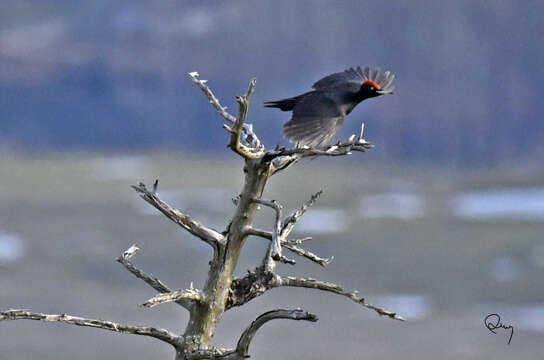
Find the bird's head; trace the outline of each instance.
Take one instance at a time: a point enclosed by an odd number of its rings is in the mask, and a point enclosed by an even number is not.
[[[392,84],[395,76],[389,71],[384,72],[386,73],[380,74],[379,68],[371,72],[368,67],[362,71],[363,79],[361,86],[360,92],[364,98],[370,98],[389,94],[393,94],[394,87]]]

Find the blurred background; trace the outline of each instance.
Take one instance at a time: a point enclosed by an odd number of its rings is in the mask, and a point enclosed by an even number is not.
[[[267,146],[286,145],[280,129],[289,114],[262,107],[262,102],[297,95],[322,76],[356,65],[378,67],[396,73],[396,95],[367,101],[349,116],[338,138],[347,138],[365,122],[365,138],[377,146],[369,152],[348,157],[305,161],[271,180],[264,196],[282,201],[288,209],[295,208],[321,188],[325,193],[297,229],[300,236],[313,235],[310,250],[336,259],[326,270],[299,258],[296,267],[281,266],[279,272],[338,282],[359,292],[369,301],[406,315],[409,321],[403,324],[382,318],[344,298],[308,290],[278,289],[226,314],[215,338],[218,345],[232,346],[246,325],[262,312],[279,307],[301,307],[320,316],[318,324],[278,321],[268,324],[258,334],[249,352],[256,359],[402,358],[413,359],[536,359],[541,352],[544,333],[544,168],[544,128],[542,107],[544,3],[539,1],[306,1],[128,1],[2,0],[0,12],[0,309],[27,308],[42,312],[76,314],[134,324],[154,325],[182,332],[188,315],[173,304],[146,310],[136,307],[155,293],[113,260],[134,242],[143,247],[134,262],[172,287],[202,286],[207,272],[208,248],[159,215],[130,189],[130,184],[160,178],[159,193],[166,201],[222,231],[234,209],[230,199],[240,192],[242,161],[227,150],[222,121],[186,74],[198,70],[224,104],[236,113],[235,95],[244,93],[251,77],[259,79],[248,119]],[[0,324],[0,359],[63,359],[174,358],[170,348],[154,340],[71,326],[18,321]],[[250,238],[236,273],[255,267],[265,252],[264,242]],[[491,312],[516,329],[510,346],[506,330],[491,334],[482,321]],[[258,220],[263,228],[271,225],[271,214],[265,209]]]

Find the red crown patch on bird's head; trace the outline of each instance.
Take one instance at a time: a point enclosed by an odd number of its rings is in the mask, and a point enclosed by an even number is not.
[[[374,87],[376,89],[381,90],[381,86],[379,84],[372,80],[365,80],[363,83],[363,85],[367,84]]]
[[[362,84],[367,84],[373,86],[377,91],[380,95],[387,94],[392,94],[394,89],[393,82],[395,75],[388,71],[381,73],[379,69],[374,69],[372,72],[368,66],[363,69],[361,67],[357,67],[356,70],[352,70],[358,75],[358,79],[362,80]]]

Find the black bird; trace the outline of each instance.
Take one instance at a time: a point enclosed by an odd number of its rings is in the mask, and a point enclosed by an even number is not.
[[[359,66],[355,68],[350,68],[342,72],[335,73],[327,76],[314,83],[311,87],[315,90],[294,97],[276,101],[265,102],[265,106],[277,108],[283,111],[293,111],[291,119],[284,124],[284,136],[292,142],[300,146],[318,147],[328,144],[343,123],[345,117],[361,102],[366,99],[386,94],[392,94],[394,89],[392,85],[395,76],[390,71],[380,74],[379,68],[371,72],[369,66],[363,69]]]

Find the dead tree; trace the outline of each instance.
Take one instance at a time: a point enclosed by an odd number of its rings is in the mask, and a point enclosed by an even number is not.
[[[317,316],[300,309],[277,309],[263,313],[244,330],[234,348],[221,348],[211,344],[215,330],[225,311],[243,305],[274,287],[298,287],[319,290],[341,295],[383,316],[398,320],[404,320],[395,313],[371,304],[354,292],[347,291],[337,284],[313,279],[278,275],[275,271],[276,263],[296,264],[294,260],[284,255],[285,250],[322,266],[329,264],[331,259],[323,258],[305,249],[302,244],[312,238],[295,239],[290,236],[299,219],[315,202],[322,192],[314,195],[296,211],[284,217],[283,206],[276,201],[261,198],[268,178],[307,157],[332,156],[342,156],[371,149],[372,145],[363,139],[363,125],[359,135],[352,135],[347,141],[320,148],[297,147],[291,148],[278,148],[268,152],[246,120],[251,97],[256,83],[255,79],[251,80],[246,95],[236,97],[239,107],[238,117],[234,117],[223,107],[207,85],[205,80],[200,80],[198,72],[189,73],[191,79],[203,92],[213,107],[227,121],[223,126],[229,134],[229,147],[244,160],[244,183],[240,195],[234,199],[236,210],[226,229],[221,232],[204,225],[161,200],[157,193],[157,180],[150,189],[142,183],[133,187],[143,199],[181,227],[209,245],[213,252],[207,279],[202,289],[190,288],[182,290],[173,290],[158,279],[137,268],[131,259],[139,248],[134,244],[117,259],[129,272],[146,283],[158,292],[156,296],[143,303],[142,307],[151,307],[170,302],[174,302],[187,310],[190,315],[184,334],[178,334],[165,329],[142,326],[133,326],[63,314],[58,315],[37,313],[31,311],[14,309],[0,312],[0,321],[27,319],[55,322],[92,327],[113,331],[153,337],[174,346],[177,360],[218,359],[231,360],[248,358],[250,342],[260,327],[270,320],[283,319],[317,321]],[[239,278],[233,276],[244,243],[250,235],[269,241],[269,245],[260,265],[243,277]],[[262,206],[272,209],[275,215],[271,231],[254,227],[255,215]]]

